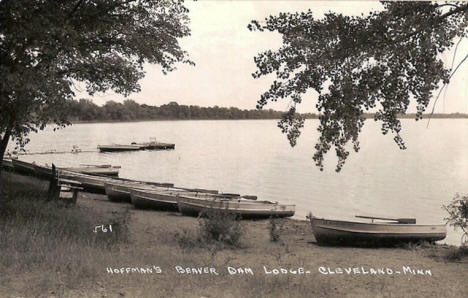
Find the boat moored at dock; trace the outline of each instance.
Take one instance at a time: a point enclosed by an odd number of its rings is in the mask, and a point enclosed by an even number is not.
[[[140,143],[132,143],[132,144],[140,146],[142,150],[162,150],[175,149],[175,144],[169,143],[165,143],[153,141],[154,142]]]
[[[150,150],[162,150],[175,149],[175,144],[169,143],[154,142],[140,143],[136,143],[134,142],[128,145],[122,144],[101,145],[98,145],[97,149],[98,148],[100,152],[115,152],[127,151]]]
[[[142,150],[141,146],[137,145],[121,145],[115,144],[113,145],[98,145],[97,149],[98,148],[100,152],[114,152],[131,151],[135,151]]]

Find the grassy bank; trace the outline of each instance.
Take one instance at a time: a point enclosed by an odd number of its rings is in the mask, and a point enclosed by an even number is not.
[[[92,285],[102,270],[99,263],[106,259],[112,258],[113,251],[118,250],[119,245],[126,242],[127,238],[126,219],[128,214],[124,211],[109,215],[104,215],[92,209],[81,206],[68,206],[54,202],[46,202],[46,189],[39,184],[29,185],[17,182],[8,175],[4,175],[3,200],[0,204],[0,272],[2,272],[0,287],[0,297],[7,297],[11,295],[28,296],[56,295],[60,296],[68,290]],[[114,223],[114,233],[94,233],[93,229],[98,222]]]
[[[325,247],[316,245],[309,225],[306,221],[284,220],[271,226],[271,221],[242,221],[240,227],[230,224],[226,228],[233,227],[230,238],[215,233],[215,238],[224,239],[227,245],[218,245],[206,239],[207,223],[195,218],[183,216],[177,213],[137,210],[127,204],[109,202],[105,196],[81,193],[76,207],[67,207],[42,201],[44,193],[12,183],[12,187],[7,191],[9,198],[4,204],[0,224],[0,272],[7,272],[0,276],[0,297],[34,297],[38,296],[75,297],[369,297],[464,297],[468,278],[468,263],[466,257],[451,263],[443,257],[451,248],[443,246],[417,245],[395,248],[371,248]],[[111,233],[92,233],[94,225],[120,222],[121,228]],[[210,226],[211,231],[219,230]]]

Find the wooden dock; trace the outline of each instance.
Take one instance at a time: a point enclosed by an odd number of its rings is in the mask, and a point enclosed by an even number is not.
[[[148,142],[150,143],[146,143],[136,144],[140,146],[141,146],[142,150],[162,150],[175,149],[175,144],[168,143],[154,142]]]
[[[127,151],[150,150],[166,150],[175,149],[175,144],[168,143],[154,142],[150,142],[146,143],[133,143],[129,145],[111,144],[113,145],[99,145],[98,148],[100,152],[116,152]]]

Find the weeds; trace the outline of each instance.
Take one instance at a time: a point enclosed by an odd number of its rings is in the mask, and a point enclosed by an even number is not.
[[[202,242],[209,243],[214,241],[225,244],[232,247],[241,247],[241,239],[244,233],[244,229],[237,215],[221,209],[207,209],[202,214],[202,216],[199,220],[199,224],[200,238]]]
[[[243,235],[245,234],[245,230],[238,217],[238,216],[225,210],[215,209],[207,209],[199,216],[199,225],[197,231],[182,230],[182,232],[176,234],[176,239],[179,245],[183,249],[189,249],[197,247],[216,251],[226,247],[235,248],[241,248]]]
[[[190,249],[201,246],[200,245],[200,237],[196,235],[195,234],[195,233],[186,229],[183,229],[181,233],[176,233],[175,237],[178,244],[180,248],[185,249]]]
[[[274,242],[278,242],[280,239],[281,233],[283,232],[284,224],[285,223],[284,219],[277,218],[273,217],[270,217],[269,223],[269,227],[270,241]]]
[[[61,280],[61,287],[72,288],[78,287],[81,283],[92,280],[100,269],[96,268],[96,264],[120,243],[127,241],[128,237],[127,225],[128,211],[108,216],[106,220],[113,226],[113,233],[94,233],[93,229],[96,224],[96,219],[103,219],[103,214],[92,209],[76,206],[70,207],[55,201],[47,201],[47,191],[35,189],[34,186],[28,186],[14,182],[4,182],[2,192],[2,199],[0,203],[0,263],[0,271],[14,274],[24,272],[25,270],[34,272],[38,270],[42,272],[41,277],[31,288],[48,290],[47,288],[56,287],[56,281]]]
[[[430,249],[435,247],[435,244],[427,241],[417,241],[419,242],[414,242],[404,243],[400,244],[400,247],[413,251],[416,251],[426,249]]]
[[[448,261],[460,261],[465,258],[468,257],[468,246],[462,246],[460,247],[451,247],[444,256],[444,259]]]

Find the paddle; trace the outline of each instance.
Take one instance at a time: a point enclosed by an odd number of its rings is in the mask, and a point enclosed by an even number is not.
[[[79,164],[82,166],[89,167],[104,168],[108,168],[112,167],[112,165],[108,165],[106,164],[102,165],[88,164]],[[119,166],[118,166],[119,168],[121,167]],[[115,165],[114,167],[116,167]]]
[[[384,218],[380,217],[364,216],[357,215],[354,217],[361,218],[372,219],[372,223],[374,219],[396,221],[401,224],[416,224],[416,219],[414,218]]]

